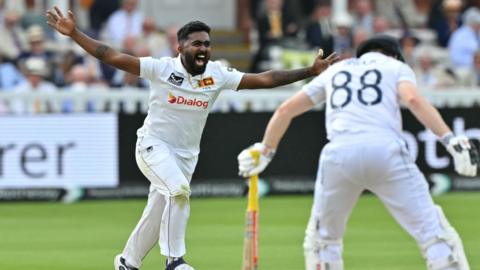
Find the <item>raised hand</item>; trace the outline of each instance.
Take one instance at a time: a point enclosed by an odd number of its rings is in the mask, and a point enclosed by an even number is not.
[[[73,13],[69,9],[68,13],[68,17],[65,17],[58,7],[56,6],[55,5],[54,10],[48,10],[47,13],[47,24],[62,34],[67,36],[71,36],[73,32],[74,32],[76,28],[76,24],[75,19]]]
[[[315,75],[317,75],[324,71],[326,69],[331,65],[338,61],[339,61],[339,56],[334,52],[325,58],[323,58],[323,50],[319,48],[319,52],[312,66],[312,70]]]

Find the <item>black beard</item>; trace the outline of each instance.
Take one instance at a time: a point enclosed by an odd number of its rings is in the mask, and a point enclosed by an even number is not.
[[[184,55],[185,63],[182,64],[184,64],[186,69],[190,74],[194,76],[197,75],[204,73],[207,65],[199,66],[195,64],[195,57],[191,54],[186,54]]]

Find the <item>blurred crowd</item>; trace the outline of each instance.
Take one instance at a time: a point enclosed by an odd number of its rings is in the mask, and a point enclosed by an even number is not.
[[[480,0],[342,0],[334,3],[326,0],[239,0],[239,3],[247,3],[249,8],[248,14],[238,26],[248,25],[249,42],[252,48],[251,69],[243,71],[257,72],[271,68],[290,67],[286,62],[302,58],[302,53],[321,47],[328,54],[335,51],[344,58],[353,56],[356,45],[375,34],[383,33],[399,37],[404,51],[406,60],[414,69],[418,77],[419,86],[434,89],[450,88],[456,86],[480,90]],[[70,91],[74,92],[97,91],[109,91],[131,87],[142,89],[147,88],[149,83],[138,77],[113,68],[88,55],[80,48],[51,30],[46,24],[45,12],[47,7],[44,1],[27,0],[15,1],[15,6],[22,5],[22,10],[9,8],[8,0],[0,0],[0,91],[41,92]],[[74,0],[75,11],[84,11],[80,26],[90,36],[102,40],[119,50],[135,56],[176,56],[178,24],[162,28],[157,25],[154,18],[146,16],[139,8],[138,0]],[[20,102],[5,103],[0,100],[0,113],[12,112],[17,113],[38,111],[34,105]],[[67,101],[62,104],[62,112],[72,112],[72,103]],[[86,110],[93,110],[90,105]]]
[[[453,86],[480,89],[480,1],[444,0],[347,0],[334,1],[318,0],[307,1],[285,0],[258,0],[252,2],[251,13],[258,49],[251,66],[251,71],[261,71],[270,68],[276,59],[288,60],[279,50],[289,52],[293,49],[298,51],[322,48],[328,54],[335,50],[342,58],[353,57],[356,45],[376,34],[388,34],[398,38],[405,54],[406,61],[416,71],[419,86],[431,89],[451,88]]]

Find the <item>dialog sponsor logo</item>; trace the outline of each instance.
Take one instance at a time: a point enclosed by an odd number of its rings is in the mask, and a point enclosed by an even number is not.
[[[199,108],[207,109],[209,104],[209,101],[200,100],[200,99],[186,97],[180,95],[176,96],[169,92],[168,95],[168,102],[171,104],[177,104],[182,105]]]

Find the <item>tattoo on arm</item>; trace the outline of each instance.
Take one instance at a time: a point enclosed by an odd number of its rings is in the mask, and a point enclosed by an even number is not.
[[[309,68],[300,68],[302,69],[286,70],[278,70],[272,71],[272,74],[271,74],[274,86],[278,86],[283,85],[291,83],[308,78],[308,77],[313,76],[312,75]]]
[[[103,59],[106,53],[110,48],[108,46],[104,45],[100,45],[100,46],[96,48],[95,53],[95,57],[96,57],[101,60]]]

